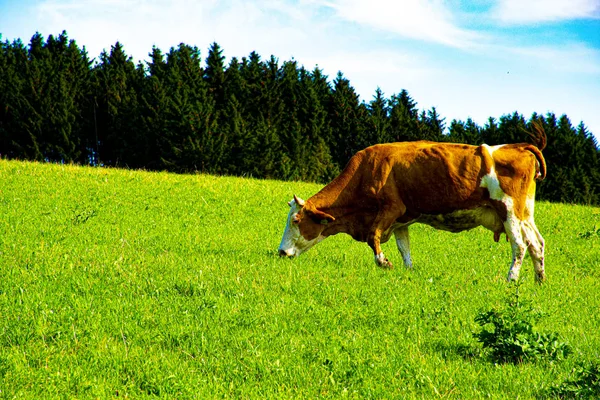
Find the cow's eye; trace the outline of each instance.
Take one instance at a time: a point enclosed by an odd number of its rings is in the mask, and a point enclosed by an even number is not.
[[[297,215],[299,214],[295,214],[292,219],[292,222],[296,224],[298,224],[300,220],[299,216]]]

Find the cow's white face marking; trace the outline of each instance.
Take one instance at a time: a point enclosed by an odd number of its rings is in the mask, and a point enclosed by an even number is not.
[[[281,242],[279,246],[279,252],[280,256],[292,257],[297,256],[306,251],[313,246],[324,239],[324,236],[320,235],[312,240],[306,240],[300,232],[299,223],[295,222],[301,207],[294,199],[289,202],[290,209],[287,220],[286,225]]]

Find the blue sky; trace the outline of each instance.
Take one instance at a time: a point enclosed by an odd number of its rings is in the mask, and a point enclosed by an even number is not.
[[[465,120],[469,117],[483,125],[489,116],[496,117],[517,111],[529,117],[533,112],[567,114],[575,126],[581,121],[600,139],[600,0],[258,0],[254,1],[236,0],[129,0],[0,0],[0,31],[3,40],[22,39],[26,44],[37,30],[46,37],[66,30],[70,38],[86,48],[92,58],[119,40],[135,61],[145,60],[154,44],[165,52],[182,42],[200,47],[204,58],[210,44],[215,41],[220,44],[228,61],[234,56],[240,58],[255,50],[265,59],[274,54],[281,61],[293,58],[309,69],[319,66],[332,79],[341,70],[364,100],[370,101],[378,86],[387,97],[406,89],[423,110],[435,107],[448,124],[453,119]]]

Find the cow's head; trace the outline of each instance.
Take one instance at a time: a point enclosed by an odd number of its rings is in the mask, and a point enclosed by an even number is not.
[[[297,256],[325,238],[322,234],[328,223],[332,222],[336,219],[329,214],[318,210],[309,202],[306,202],[294,195],[294,199],[289,202],[290,209],[285,229],[279,248],[279,255],[283,257],[290,257]]]

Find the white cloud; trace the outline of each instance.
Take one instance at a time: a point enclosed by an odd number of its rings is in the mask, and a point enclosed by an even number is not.
[[[590,48],[581,43],[567,43],[553,46],[531,46],[507,49],[508,52],[522,58],[522,63],[534,63],[540,68],[552,71],[563,72],[574,74],[600,75],[600,50]]]
[[[392,0],[323,0],[321,4],[335,9],[339,17],[352,22],[369,26],[378,30],[394,33],[404,37],[437,43],[458,48],[469,48],[474,46],[483,39],[483,34],[458,27],[453,20],[453,16],[442,0],[406,0],[402,1]]]
[[[424,57],[414,53],[410,54],[404,54],[388,49],[375,49],[362,52],[358,58],[356,53],[349,50],[344,50],[322,55],[317,58],[308,54],[303,57],[298,57],[299,61],[309,68],[314,65],[318,65],[332,81],[340,69],[363,100],[369,102],[374,94],[377,87],[381,88],[387,97],[399,93],[403,88],[410,91],[414,88],[421,86],[433,78],[441,75],[439,70],[434,67],[431,62]]]
[[[596,0],[499,0],[497,4],[492,10],[492,14],[494,18],[505,24],[526,24],[540,22],[545,22],[585,18],[600,18],[600,1]]]
[[[163,0],[111,1],[97,0],[46,0],[37,6],[37,29],[45,35],[59,33],[64,29],[81,46],[85,45],[90,57],[97,57],[103,49],[109,50],[119,40],[124,46],[125,50],[135,61],[147,59],[154,44],[165,52],[181,43],[199,47],[204,57],[209,44],[216,40],[228,54],[242,57],[255,50],[265,58],[273,54],[280,57],[291,57],[298,49],[328,45],[322,33],[321,23],[311,18],[311,10],[305,8],[303,4],[289,4],[283,0],[261,0],[252,2],[241,0],[204,0],[200,1],[184,0],[167,1]]]
[[[66,1],[50,0],[41,3],[37,8],[38,29],[46,34],[57,33],[65,29],[71,38],[75,39],[81,46],[85,45],[90,57],[97,57],[103,49],[110,50],[110,46],[119,41],[124,45],[126,52],[136,60],[145,59],[155,44],[165,51],[190,37],[198,36],[198,22],[209,18],[213,11],[215,2],[206,2],[174,1],[167,4],[163,1],[149,1],[89,0],[85,1],[71,0]]]

